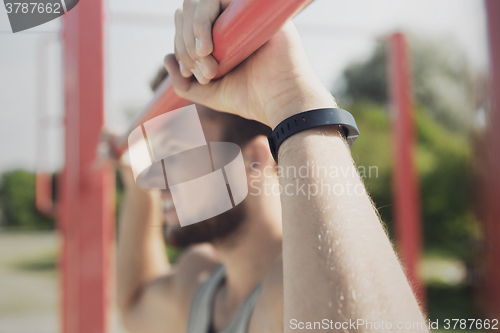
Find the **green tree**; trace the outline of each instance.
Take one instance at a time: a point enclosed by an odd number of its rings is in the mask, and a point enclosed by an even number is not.
[[[478,229],[473,210],[473,177],[472,150],[466,138],[444,127],[421,108],[417,113],[416,129],[418,136],[418,142],[415,153],[421,193],[422,215],[425,245],[429,249],[437,249],[467,259],[472,255],[471,246],[477,239]],[[352,149],[353,156],[358,166],[366,170],[365,183],[384,221],[392,233],[393,215],[392,217],[393,200],[391,187],[392,159],[392,140],[390,122],[383,107],[374,103],[362,102],[353,104],[350,109],[355,115],[358,126],[362,134]]]
[[[20,229],[54,229],[54,218],[42,215],[35,209],[35,174],[22,170],[14,170],[16,171],[7,172],[1,175],[0,192],[0,208],[2,212],[2,224],[8,227]]]
[[[470,85],[471,77],[461,52],[457,51],[452,62],[446,47],[441,48],[431,43],[412,39],[411,46],[414,91],[416,96],[416,127],[418,141],[415,153],[421,192],[422,215],[426,249],[450,253],[467,260],[474,254],[470,247],[478,240],[479,232],[473,208],[473,154],[468,126],[465,119],[471,115],[474,103],[474,93]],[[380,42],[366,61],[352,64],[343,73],[343,89],[334,93],[338,96],[341,105],[349,104],[348,107],[355,115],[361,134],[352,151],[356,163],[368,170],[371,165],[377,167],[378,174],[365,179],[366,185],[383,219],[392,235],[392,223],[393,195],[391,189],[392,151],[392,136],[388,111],[386,52],[386,47]]]
[[[464,53],[449,41],[438,43],[410,36],[408,44],[411,62],[412,78],[415,98],[418,105],[426,109],[429,114],[447,128],[457,131],[469,130],[473,115],[471,111],[475,109],[480,97],[476,93],[475,88],[480,78],[471,71]],[[343,102],[348,104],[364,99],[379,104],[387,104],[389,98],[387,88],[387,67],[388,55],[386,42],[379,42],[370,56],[367,60],[351,64],[344,72],[342,81],[335,93]]]

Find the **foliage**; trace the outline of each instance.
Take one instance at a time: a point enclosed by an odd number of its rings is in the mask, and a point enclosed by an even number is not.
[[[473,183],[473,154],[471,144],[469,122],[475,103],[472,75],[469,70],[463,54],[449,43],[438,44],[410,37],[409,48],[412,62],[414,95],[417,107],[415,124],[418,141],[415,154],[421,194],[422,215],[426,250],[438,250],[443,253],[449,253],[469,261],[474,253],[473,248],[479,236],[479,230],[472,207]],[[357,164],[365,167],[378,166],[378,177],[365,178],[365,182],[384,222],[392,235],[392,193],[391,188],[392,150],[392,141],[388,108],[387,77],[387,46],[381,41],[366,61],[354,63],[343,72],[343,88],[334,93],[341,103],[352,111],[356,118],[361,134],[352,151]]]
[[[418,136],[418,144],[415,151],[415,155],[421,192],[422,216],[424,228],[425,245],[430,248],[439,248],[465,259],[470,259],[470,249],[478,234],[472,206],[472,178],[471,147],[465,137],[452,132],[441,125],[424,110],[420,109],[417,113],[416,129]],[[363,179],[383,219],[392,235],[392,199],[391,182],[392,160],[392,145],[390,123],[385,109],[379,105],[367,101],[351,105],[351,110],[356,118],[361,135],[351,151],[358,166],[368,170],[370,166],[377,166],[378,175],[372,169],[372,175]]]
[[[408,42],[411,64],[414,93],[417,104],[426,109],[428,113],[444,126],[455,131],[467,130],[472,122],[472,115],[471,111],[477,103],[477,98],[474,86],[480,78],[473,75],[470,70],[464,55],[456,46],[449,42],[442,42],[438,44],[430,41],[424,41],[414,37],[410,37]],[[354,63],[345,70],[341,87],[334,95],[339,97],[349,104],[355,101],[365,99],[378,104],[388,104],[389,94],[387,90],[388,57],[387,44],[379,41],[370,57],[365,61]]]
[[[1,175],[0,192],[0,208],[2,212],[2,224],[8,227],[22,229],[54,229],[54,218],[42,215],[35,209],[35,174],[22,170],[15,170]]]
[[[349,104],[354,101],[367,100],[379,104],[386,104],[388,100],[387,84],[386,75],[387,70],[386,66],[387,58],[386,46],[382,43],[378,43],[374,51],[367,60],[353,63],[343,71],[343,84],[339,91],[334,92],[334,96],[339,97]]]

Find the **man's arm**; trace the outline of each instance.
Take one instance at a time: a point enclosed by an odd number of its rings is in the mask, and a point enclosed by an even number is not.
[[[166,256],[161,231],[160,200],[158,191],[151,191],[142,189],[135,185],[133,179],[130,168],[123,167],[121,172],[125,187],[119,218],[118,241],[117,286],[118,305],[126,326],[135,326],[133,322],[137,321],[138,306],[143,298],[148,287],[152,282],[167,274],[170,266]]]
[[[125,184],[125,191],[120,214],[118,242],[117,289],[118,306],[125,326],[130,332],[172,332],[184,330],[190,300],[201,273],[209,271],[215,264],[211,249],[205,245],[197,246],[186,251],[175,266],[170,266],[166,256],[162,230],[160,195],[158,191],[142,189],[135,184],[129,168],[122,168],[122,178]]]
[[[398,323],[411,323],[412,327],[427,331],[425,321],[376,211],[355,168],[348,146],[340,136],[336,125],[309,130],[296,134],[285,141],[279,151],[279,165],[285,170],[297,170],[306,167],[310,170],[305,178],[287,171],[280,181],[281,187],[295,190],[282,193],[281,199],[282,203],[284,237],[283,244],[285,332],[291,331],[290,321],[320,321],[325,318],[338,322],[359,321],[361,330],[370,330],[368,323],[390,322],[394,331]],[[317,108],[312,101],[325,99],[320,91],[316,97],[312,96],[305,102],[299,100],[290,102],[289,115],[305,110]],[[310,104],[305,108],[296,106],[303,103]],[[276,119],[273,128],[282,119]],[[305,192],[297,191],[302,185]],[[337,107],[332,100],[330,107]],[[297,86],[298,92],[303,88]]]

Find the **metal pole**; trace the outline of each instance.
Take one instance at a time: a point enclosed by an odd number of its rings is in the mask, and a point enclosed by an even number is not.
[[[37,71],[37,136],[37,160],[35,184],[35,205],[38,211],[44,214],[50,214],[53,208],[52,191],[52,176],[48,169],[48,123],[49,117],[47,107],[47,98],[48,54],[48,47],[53,38],[44,36],[40,40],[38,44]]]
[[[499,203],[500,193],[500,66],[500,2],[495,0],[487,0],[485,4],[487,14],[489,41],[491,83],[490,88],[490,107],[486,113],[486,126],[481,146],[478,150],[480,177],[480,195],[479,212],[484,228],[484,250],[483,257],[484,277],[481,289],[484,310],[489,319],[500,318],[500,207]]]
[[[395,231],[399,255],[407,276],[417,298],[421,304],[425,303],[424,287],[419,277],[418,269],[422,248],[422,236],[420,198],[420,192],[414,158],[415,140],[413,95],[412,90],[409,57],[404,34],[395,32],[390,38],[389,81],[392,106],[393,125],[392,123],[394,160],[392,180],[393,188]]]
[[[114,223],[114,178],[108,167],[94,171],[91,166],[96,156],[96,149],[104,122],[104,43],[103,0],[83,0],[72,10],[64,15],[65,126],[65,164],[61,189],[61,209],[59,217],[59,225],[63,233],[62,277],[63,286],[62,307],[62,332],[67,333],[103,333],[108,331],[108,317],[111,262],[110,257]]]

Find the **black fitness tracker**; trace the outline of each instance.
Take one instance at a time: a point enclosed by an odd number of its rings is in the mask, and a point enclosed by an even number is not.
[[[351,148],[354,142],[360,134],[354,118],[351,113],[345,110],[336,108],[324,108],[307,111],[297,114],[286,119],[276,126],[271,135],[268,139],[272,155],[276,162],[278,162],[278,150],[280,146],[286,139],[295,134],[305,130],[317,127],[331,125],[341,125],[342,127],[344,137]]]

